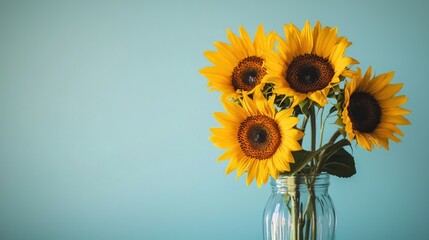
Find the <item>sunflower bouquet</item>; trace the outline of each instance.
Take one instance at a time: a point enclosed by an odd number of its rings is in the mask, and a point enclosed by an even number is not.
[[[262,24],[258,27],[253,41],[241,25],[237,36],[228,29],[227,36],[230,43],[214,42],[217,51],[206,51],[204,54],[213,65],[199,70],[208,80],[208,87],[221,93],[221,101],[226,111],[213,113],[222,127],[210,129],[213,134],[210,138],[214,145],[226,150],[216,161],[229,160],[226,170],[227,175],[236,169],[237,177],[247,173],[246,181],[248,185],[255,179],[258,187],[266,183],[270,177],[276,179],[280,176],[316,176],[322,173],[343,177],[350,177],[356,173],[354,158],[347,149],[353,141],[370,152],[375,147],[389,149],[389,140],[400,142],[399,137],[404,133],[396,126],[411,124],[404,116],[411,112],[401,107],[408,100],[404,95],[396,96],[403,84],[392,84],[393,72],[373,76],[371,66],[364,74],[360,68],[353,69],[359,62],[353,58],[345,56],[346,49],[352,44],[344,36],[338,36],[337,28],[323,27],[318,21],[312,29],[308,21],[300,31],[294,24],[284,25],[284,36],[273,31],[265,34]],[[324,136],[327,121],[331,118],[336,127],[329,139]],[[303,149],[303,140],[307,135],[309,140],[309,149]],[[314,178],[308,182],[309,189],[314,182]]]

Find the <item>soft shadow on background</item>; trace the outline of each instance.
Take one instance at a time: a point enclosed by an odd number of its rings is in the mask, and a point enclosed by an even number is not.
[[[209,128],[218,126],[211,113],[223,110],[216,92],[209,93],[206,87],[207,80],[197,71],[210,64],[203,56],[204,50],[214,50],[213,41],[226,41],[226,27],[237,33],[240,23],[253,35],[258,25],[263,22],[265,29],[282,33],[284,23],[294,22],[300,29],[307,18],[313,26],[317,20],[328,26],[338,26],[340,35],[346,36],[353,44],[346,54],[359,60],[364,70],[371,64],[377,74],[395,70],[394,83],[404,82],[402,93],[410,98],[405,107],[413,111],[408,117],[413,124],[401,128],[406,135],[400,144],[392,143],[390,151],[376,150],[370,153],[356,147],[354,151],[358,173],[350,179],[332,178],[330,192],[337,210],[337,239],[392,239],[422,239],[429,234],[427,226],[429,191],[426,183],[429,164],[425,156],[427,144],[427,72],[429,7],[425,1],[226,1],[160,1],[0,1],[0,240],[48,240],[145,239],[149,240],[184,239],[224,240],[233,239],[262,239],[262,211],[270,193],[270,186],[246,186],[244,178],[236,181],[234,174],[225,176],[226,163],[216,163],[215,159],[223,152],[209,142]]]

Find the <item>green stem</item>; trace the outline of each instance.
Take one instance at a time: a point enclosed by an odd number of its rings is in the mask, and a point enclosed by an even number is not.
[[[336,133],[335,131],[334,133],[331,138],[330,137],[329,143],[334,144],[338,137],[342,135],[340,129],[337,129]],[[320,170],[322,166],[322,161],[319,161],[315,168],[315,172],[313,173],[318,174],[320,173]]]
[[[316,210],[315,197],[314,182],[312,182],[312,188],[311,188],[309,197],[311,202],[312,210],[312,240],[316,240],[317,238],[317,215]]]
[[[322,145],[323,141],[324,131],[325,121],[323,120],[324,108],[322,108],[320,118],[320,134],[319,149]]]
[[[341,134],[341,133],[339,129],[337,129],[337,130],[332,136],[329,141],[329,142],[334,143],[336,140]]]
[[[311,132],[311,150],[313,153],[316,149],[316,117],[314,105],[313,104],[310,108]],[[314,165],[315,167],[316,165],[316,159],[314,159],[311,161],[312,169]]]
[[[300,198],[300,194],[298,189],[295,189],[293,193],[294,194],[290,196],[292,200],[292,213],[291,211],[292,219],[292,225],[291,240],[299,240],[300,238],[299,239],[300,234],[299,234],[301,226],[300,221],[299,206]]]
[[[306,205],[304,217],[305,227],[305,240],[314,240],[317,239],[317,223],[316,202],[316,198],[314,186],[316,178],[316,175],[311,175],[305,178],[307,179],[305,180],[308,193],[307,205]],[[311,239],[310,238],[311,235]]]
[[[304,114],[303,123],[302,121],[301,131],[304,132],[305,132],[306,128],[309,118],[305,115]],[[302,147],[303,138],[299,140],[298,142]]]
[[[305,210],[304,218],[305,224],[305,236],[306,236],[305,240],[309,240],[310,232],[310,227],[311,225],[310,220],[312,216],[312,214],[311,210],[312,210],[310,198],[308,198]],[[308,192],[310,193],[311,178],[310,176],[305,178],[305,180]],[[309,195],[310,197],[310,194]]]
[[[312,105],[310,109],[311,127],[311,151],[315,151],[316,145],[316,119],[314,105]]]
[[[306,235],[304,236],[306,236],[305,240],[309,240],[310,226],[310,222],[309,224],[308,220],[310,217],[311,216],[309,212],[310,208],[309,201],[308,201],[306,213],[304,217],[305,225],[305,229]]]
[[[311,174],[309,182],[308,180],[306,181],[307,185],[308,194],[309,194],[307,206],[308,217],[311,218],[306,224],[311,225],[311,240],[316,240],[317,238],[317,223],[316,202],[316,198],[314,184],[315,186],[316,175],[312,175]],[[307,240],[308,238],[308,233],[307,235]]]

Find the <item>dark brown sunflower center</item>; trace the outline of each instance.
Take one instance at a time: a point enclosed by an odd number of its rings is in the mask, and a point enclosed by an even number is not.
[[[239,63],[234,69],[232,75],[232,83],[235,90],[241,90],[250,91],[261,82],[262,78],[266,75],[266,70],[263,66],[264,60],[260,57],[255,56],[251,56],[243,59]]]
[[[366,92],[354,92],[350,97],[349,105],[347,109],[348,110],[348,114],[351,120],[353,129],[361,132],[366,133],[373,132],[376,128],[380,122],[381,114],[381,110],[380,106],[375,98],[370,94]]]
[[[326,59],[314,54],[306,54],[295,57],[290,63],[286,72],[286,80],[291,88],[298,92],[305,93],[313,92],[319,90],[323,89],[329,85],[335,73],[333,68],[328,59]]]
[[[268,159],[274,155],[281,142],[281,136],[280,131],[278,125],[275,120],[267,116],[261,115],[256,116],[251,116],[246,119],[241,123],[239,128],[237,137],[240,144],[241,149],[245,154],[246,156],[260,160]]]

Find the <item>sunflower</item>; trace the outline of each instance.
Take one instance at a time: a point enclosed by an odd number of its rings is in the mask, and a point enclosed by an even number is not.
[[[207,67],[200,70],[200,73],[208,78],[208,87],[212,90],[217,90],[221,92],[225,98],[237,98],[243,93],[251,93],[259,86],[266,75],[266,70],[264,66],[265,58],[265,51],[274,47],[275,37],[274,31],[265,36],[262,24],[257,29],[254,42],[252,42],[248,34],[244,28],[240,25],[240,34],[241,38],[237,36],[227,29],[227,35],[231,45],[221,42],[214,43],[219,52],[207,51],[204,54],[208,60],[214,64],[214,66]]]
[[[209,138],[218,148],[229,149],[216,160],[221,161],[231,159],[226,169],[227,175],[237,168],[237,178],[247,171],[247,186],[255,179],[259,187],[267,182],[269,175],[277,179],[279,172],[285,172],[290,171],[290,167],[289,163],[294,163],[294,159],[291,153],[293,151],[301,150],[302,148],[298,141],[305,135],[294,127],[300,119],[296,117],[291,116],[293,109],[288,109],[277,112],[274,106],[274,96],[267,101],[262,94],[260,90],[255,91],[253,101],[244,93],[243,98],[239,99],[240,105],[233,102],[224,100],[223,103],[227,113],[223,113],[219,112],[214,114],[216,119],[223,125],[223,128],[211,128],[213,135]]]
[[[392,72],[381,74],[372,78],[372,68],[370,67],[362,78],[362,71],[358,68],[357,74],[352,75],[350,83],[346,83],[345,92],[344,108],[342,114],[342,119],[345,126],[345,130],[350,140],[356,139],[359,145],[369,151],[371,151],[373,146],[379,147],[379,145],[389,150],[388,139],[398,142],[402,141],[394,134],[402,136],[405,135],[396,125],[407,125],[411,123],[403,115],[410,113],[410,111],[399,107],[407,102],[406,96],[394,96],[401,89],[403,84],[389,84],[393,77],[394,73]]]
[[[340,82],[340,76],[347,66],[358,63],[356,60],[344,56],[347,47],[351,45],[345,37],[337,37],[337,28],[326,27],[322,28],[320,22],[317,23],[313,30],[307,20],[301,32],[294,24],[284,25],[284,29],[286,40],[280,37],[278,39],[277,53],[273,51],[267,55],[267,62],[266,66],[268,75],[264,81],[273,83],[277,86],[274,92],[276,93],[294,97],[293,107],[308,98],[323,107],[327,102],[327,96],[331,88]]]

